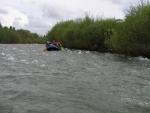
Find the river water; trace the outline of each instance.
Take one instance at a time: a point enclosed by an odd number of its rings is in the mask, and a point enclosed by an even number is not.
[[[0,113],[150,113],[150,60],[146,58],[139,57],[133,58],[115,54],[105,53],[92,52],[88,51],[74,50],[65,49],[65,51],[50,51],[43,52],[41,48],[45,45],[33,44],[27,44],[23,45],[17,44],[7,45],[0,44]]]

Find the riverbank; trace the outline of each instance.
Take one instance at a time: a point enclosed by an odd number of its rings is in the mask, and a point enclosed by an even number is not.
[[[70,20],[57,23],[48,33],[46,36],[47,40],[53,40],[60,41],[64,47],[72,49],[87,50],[92,51],[105,52],[109,52],[127,55],[134,56],[141,56],[145,57],[150,58],[150,32],[149,28],[150,24],[149,18],[150,8],[150,4],[148,1],[145,5],[141,0],[141,3],[137,4],[136,6],[132,6],[126,11],[126,15],[124,20],[117,19],[113,18],[105,19],[106,18],[95,19],[87,15],[83,19],[79,18],[75,20]]]

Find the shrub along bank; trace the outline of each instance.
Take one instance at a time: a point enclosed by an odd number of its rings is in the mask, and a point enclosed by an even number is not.
[[[46,38],[41,38],[43,37],[38,36],[38,34],[34,33],[29,32],[31,31],[21,29],[17,30],[11,26],[9,27],[11,28],[5,27],[3,27],[0,22],[0,43],[3,44],[17,44],[22,43],[20,44],[33,43],[44,43],[46,42]]]
[[[46,37],[49,41],[50,40],[60,41],[65,47],[75,49],[80,49],[96,51],[103,52],[111,52],[135,56],[145,56],[149,58],[150,58],[150,3],[148,2],[145,4],[142,2],[135,6],[132,6],[126,11],[126,15],[124,20],[114,19],[116,18],[108,19],[96,19],[96,20],[92,18],[87,15],[83,19],[79,18],[79,19],[60,22],[55,25],[48,33]]]

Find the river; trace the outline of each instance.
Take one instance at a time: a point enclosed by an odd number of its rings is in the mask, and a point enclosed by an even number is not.
[[[92,51],[74,50],[66,49],[63,51],[47,51],[45,52],[41,50],[44,45],[40,44],[10,44],[12,45],[4,44],[0,44],[0,113],[150,113],[150,60],[146,58],[138,57],[133,58],[131,57],[125,57],[121,55],[106,53],[90,52]]]

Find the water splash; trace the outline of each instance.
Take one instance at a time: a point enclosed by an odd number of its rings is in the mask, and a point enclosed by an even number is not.
[[[29,63],[27,60],[23,59],[21,59],[21,63],[22,62],[26,64],[30,64]]]
[[[4,56],[5,54],[2,52],[1,54]]]
[[[13,56],[9,56],[8,59],[8,60],[15,61],[16,60]]]
[[[37,64],[38,62],[38,60],[33,60],[32,62],[33,64]]]
[[[80,50],[79,49],[78,54],[82,54],[82,51]]]

